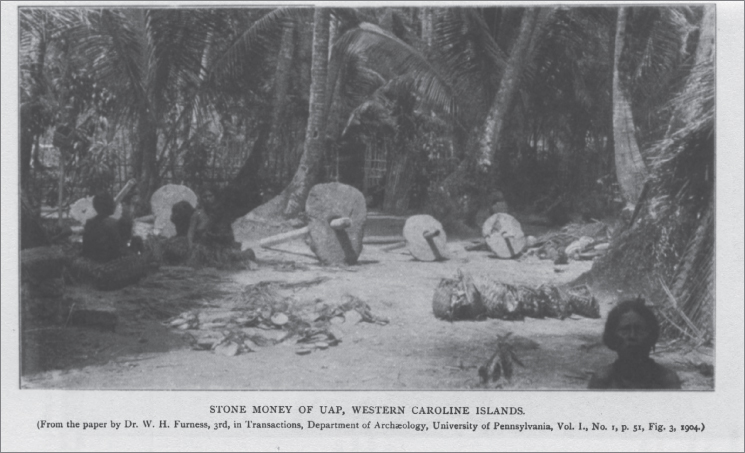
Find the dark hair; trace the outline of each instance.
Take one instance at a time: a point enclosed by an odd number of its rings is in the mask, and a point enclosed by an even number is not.
[[[188,230],[191,217],[196,209],[187,201],[183,200],[173,204],[172,209],[171,220],[175,227],[176,227],[177,235],[181,236],[186,234]]]
[[[219,200],[220,188],[215,184],[211,183],[205,185],[200,192],[199,199],[199,204],[202,209],[209,213],[209,215],[213,217],[222,215],[223,207]],[[212,195],[211,203],[207,204],[205,203],[205,199],[208,193]]]
[[[106,217],[110,216],[114,213],[116,208],[113,197],[109,193],[103,192],[95,195],[93,199],[93,206],[96,211],[97,215],[101,217]]]
[[[618,344],[618,337],[615,333],[622,316],[629,312],[635,312],[647,323],[650,330],[649,347],[653,347],[657,341],[659,336],[659,323],[654,313],[645,304],[645,300],[641,297],[622,301],[617,304],[610,312],[607,319],[603,336],[603,341],[606,346],[612,350],[617,350]]]

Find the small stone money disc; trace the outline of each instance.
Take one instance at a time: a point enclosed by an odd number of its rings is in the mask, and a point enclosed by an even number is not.
[[[153,193],[150,203],[152,212],[155,216],[154,226],[154,230],[159,231],[161,236],[168,237],[173,237],[176,233],[175,226],[170,219],[172,206],[176,203],[185,200],[190,203],[193,207],[197,207],[197,196],[192,190],[185,186],[173,184],[168,184],[161,187]]]
[[[74,219],[83,225],[90,219],[96,216],[97,212],[93,206],[93,196],[85,197],[78,200],[70,206],[70,217]],[[118,220],[122,214],[122,208],[121,204],[117,204],[114,214],[111,217]]]
[[[306,203],[306,212],[310,220],[309,225],[310,247],[320,261],[326,264],[355,264],[363,248],[364,227],[367,215],[366,205],[364,197],[360,191],[351,186],[339,183],[328,183],[315,185],[310,191]],[[330,226],[329,221],[347,216],[351,221],[351,225],[345,229],[335,230]]]
[[[484,223],[482,229],[482,233],[488,246],[499,258],[508,259],[514,258],[522,252],[526,244],[526,240],[520,224],[516,219],[508,214],[502,213],[497,213],[487,219]]]
[[[421,261],[434,261],[447,259],[447,238],[440,222],[430,215],[416,215],[408,218],[403,229],[403,235],[407,242],[408,249],[415,258]],[[429,232],[429,240],[424,236]]]

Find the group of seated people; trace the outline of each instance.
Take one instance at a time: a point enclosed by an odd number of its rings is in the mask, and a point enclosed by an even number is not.
[[[241,252],[241,244],[235,241],[231,223],[222,216],[217,204],[214,190],[206,189],[200,198],[200,206],[195,209],[186,201],[180,201],[172,206],[171,222],[176,226],[176,236],[170,239],[170,247],[167,247],[167,253],[171,257],[170,261],[185,261],[196,266],[205,265],[219,267],[235,265],[243,266],[247,261],[255,261],[255,256],[251,248]]]
[[[199,207],[195,208],[187,201],[181,201],[174,204],[171,211],[171,220],[176,229],[176,236],[165,240],[163,258],[167,264],[178,264],[190,261],[194,264],[214,265],[255,259],[251,249],[241,253],[241,245],[235,241],[230,223],[220,218],[213,190],[207,188],[202,194]],[[142,238],[132,236],[133,221],[130,216],[125,214],[119,219],[112,218],[116,208],[114,198],[109,193],[98,193],[93,200],[93,206],[97,213],[95,217],[88,220],[84,228],[82,251],[81,256],[96,263],[110,263],[125,257],[143,253]]]

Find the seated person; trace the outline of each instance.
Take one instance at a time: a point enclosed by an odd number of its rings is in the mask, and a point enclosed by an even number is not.
[[[234,236],[231,224],[221,214],[218,208],[213,190],[207,188],[201,196],[200,207],[192,214],[187,236],[190,253],[190,263],[200,265],[210,265],[221,267],[232,264],[245,264],[246,260],[255,261],[255,255],[251,249],[242,252],[240,243],[236,242]]]
[[[95,196],[93,200],[93,206],[97,213],[95,217],[87,221],[84,228],[81,259],[73,261],[73,271],[77,276],[90,281],[99,289],[110,290],[122,288],[138,281],[147,275],[152,268],[149,257],[144,254],[140,255],[131,251],[127,245],[128,239],[132,237],[132,222],[126,215],[118,221],[110,216],[115,212],[114,198],[108,194],[102,193]]]
[[[174,225],[176,230],[176,237],[187,237],[192,217],[195,210],[187,200],[183,200],[172,205],[172,213],[170,219]]]
[[[191,220],[195,210],[188,201],[183,200],[172,205],[170,221],[174,224],[176,231],[176,235],[165,240],[163,244],[162,253],[162,258],[165,263],[175,265],[184,263],[189,257],[190,246],[187,238],[190,227]]]
[[[107,263],[127,254],[127,241],[131,235],[131,222],[125,220],[120,222],[110,216],[116,211],[113,197],[106,193],[100,193],[93,198],[93,206],[97,214],[86,222],[83,233],[82,256],[99,263]]]
[[[235,242],[231,226],[228,222],[222,221],[220,218],[214,193],[212,189],[206,189],[201,196],[200,207],[192,214],[188,234],[189,244],[199,243],[209,246],[214,246],[233,247]]]
[[[681,383],[676,373],[652,360],[649,355],[659,336],[659,324],[653,312],[646,306],[643,298],[621,301],[608,315],[603,338],[605,344],[619,355],[615,362],[600,369],[590,379],[588,388],[593,389],[681,389]]]

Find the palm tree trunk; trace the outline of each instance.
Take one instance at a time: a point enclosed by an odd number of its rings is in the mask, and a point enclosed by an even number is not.
[[[328,53],[330,60],[332,52],[332,48],[334,43],[338,37],[339,27],[339,21],[335,16],[330,18],[329,30]]]
[[[21,107],[21,112],[20,119],[21,123],[20,138],[20,178],[22,187],[27,189],[30,175],[33,144],[36,138],[38,142],[38,127],[34,123],[39,120],[37,109],[30,107],[30,103]],[[47,43],[44,32],[38,37],[38,44],[36,47],[36,58],[32,67],[31,76],[33,81],[32,90],[32,97],[33,103],[37,103],[43,92],[44,83],[43,72],[46,56]]]
[[[137,128],[137,146],[133,158],[133,171],[134,177],[138,182],[138,190],[139,200],[135,208],[137,216],[149,212],[149,203],[150,197],[154,191],[158,174],[157,159],[157,146],[158,140],[157,127],[150,115],[145,112],[141,112],[138,119]]]
[[[420,8],[421,34],[421,38],[424,43],[428,48],[432,46],[433,28],[433,15],[432,8],[425,8]]]
[[[272,117],[271,132],[269,140],[270,147],[277,152],[289,152],[285,150],[276,149],[281,139],[279,139],[281,126],[284,118],[288,102],[287,100],[290,83],[291,71],[294,53],[294,36],[295,26],[293,22],[288,21],[284,26],[275,74],[275,82],[273,103],[272,110]]]
[[[413,185],[412,162],[412,152],[408,150],[397,149],[398,153],[394,153],[393,160],[388,170],[383,205],[383,211],[399,214],[403,213],[409,208],[410,190]]]
[[[220,194],[219,207],[224,221],[230,223],[249,212],[261,204],[262,198],[258,175],[262,167],[271,127],[271,123],[268,119],[260,122],[258,126],[259,132],[249,156],[237,174]]]
[[[287,201],[284,211],[284,217],[294,217],[303,210],[303,206],[312,185],[316,182],[321,165],[325,144],[325,118],[323,117],[326,94],[328,61],[329,19],[330,15],[327,8],[316,8],[314,16],[313,47],[311,69],[311,79],[308,123],[306,130],[305,144],[298,169],[289,185],[284,191],[287,195]]]
[[[516,41],[512,48],[506,67],[501,79],[499,89],[492,104],[483,126],[478,146],[477,157],[478,166],[483,169],[488,168],[496,157],[499,141],[505,124],[510,114],[519,85],[519,81],[528,60],[528,52],[539,11],[539,8],[528,8],[523,15],[520,30]]]
[[[615,154],[616,175],[624,198],[630,205],[635,205],[638,200],[648,175],[647,169],[642,158],[635,136],[635,129],[630,102],[620,82],[619,65],[621,55],[623,50],[626,24],[626,8],[620,7],[618,13],[614,57],[613,82],[613,129]]]
[[[273,170],[276,175],[282,171],[281,165],[286,161],[292,160],[293,147],[281,145],[288,142],[282,138],[282,132],[287,125],[286,118],[288,91],[289,93],[295,50],[295,23],[289,21],[283,25],[283,33],[277,60],[273,101],[271,118],[261,119],[258,126],[258,136],[248,157],[239,171],[220,195],[221,211],[227,221],[231,222],[251,211],[261,204],[262,199],[259,181],[259,174],[267,156],[272,155],[275,166]]]
[[[58,190],[58,201],[57,205],[58,211],[58,224],[61,228],[64,224],[63,219],[64,189],[65,187],[66,167],[65,169],[66,154],[63,146],[59,147],[59,167]]]
[[[35,138],[30,124],[34,119],[32,113],[25,113],[30,110],[30,109],[22,105],[20,119],[21,123],[20,140],[20,146],[19,153],[21,162],[20,163],[20,169],[21,175],[20,179],[22,188],[27,190],[31,172],[31,166],[32,152]]]

